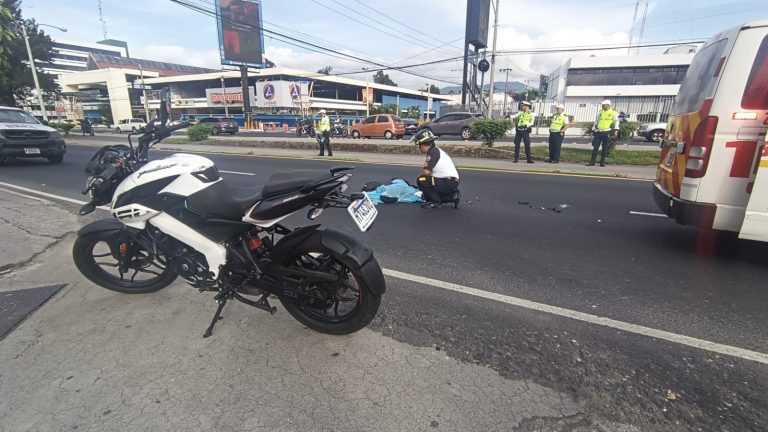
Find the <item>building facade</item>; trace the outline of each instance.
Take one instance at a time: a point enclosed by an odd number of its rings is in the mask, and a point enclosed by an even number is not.
[[[566,106],[566,113],[575,116],[576,121],[592,121],[600,107],[600,102],[605,99],[610,99],[615,109],[626,113],[632,121],[650,122],[655,121],[666,121],[694,54],[691,47],[687,46],[684,50],[669,49],[666,54],[611,57],[590,57],[570,59],[549,75],[549,86],[546,99],[553,104],[562,103]]]

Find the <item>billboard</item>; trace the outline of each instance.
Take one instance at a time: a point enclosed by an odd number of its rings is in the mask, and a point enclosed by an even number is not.
[[[467,37],[467,42],[479,49],[487,47],[488,32],[489,24],[490,0],[468,0],[468,9],[466,25]]]
[[[255,86],[256,92],[256,102],[254,106],[262,108],[297,108],[308,107],[309,99],[309,83],[305,82],[277,80],[278,81],[265,81],[257,82]]]
[[[218,88],[206,89],[206,97],[209,107],[221,106],[223,107],[225,103],[229,107],[243,107],[243,92],[241,87],[228,87],[224,89]],[[255,96],[254,98],[253,88],[249,88],[248,94],[249,92],[250,105],[254,107],[255,101]]]
[[[221,63],[225,65],[248,65],[254,67],[265,67],[263,57],[262,9],[260,0],[216,0],[217,22]]]

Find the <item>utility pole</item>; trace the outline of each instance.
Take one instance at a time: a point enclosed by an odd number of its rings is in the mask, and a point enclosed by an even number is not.
[[[530,87],[531,80],[527,80],[526,83],[526,101],[529,101]]]
[[[141,76],[141,82],[143,99],[143,103],[145,114],[145,121],[148,123],[151,119],[150,120],[148,105],[147,96],[144,78],[143,69],[141,65],[142,64],[139,64],[139,68]]]
[[[505,83],[505,89],[503,107],[503,111],[506,112],[507,110],[508,102],[507,104],[508,92],[508,86],[509,72],[513,69],[507,68],[503,68],[505,69],[500,69],[500,72],[506,72]]]
[[[224,76],[222,75],[220,78],[221,82],[221,86],[223,94],[223,101],[225,113],[225,117],[229,117],[228,107],[227,102],[227,96],[226,92]]]
[[[493,99],[495,87],[495,59],[498,28],[499,6],[500,0],[496,0],[494,11],[494,34],[491,57],[491,67],[490,82],[488,110],[488,119],[492,119],[493,115]]]
[[[241,83],[243,99],[243,110],[244,122],[245,128],[250,129],[252,128],[251,119],[251,111],[248,76],[248,66],[244,64],[240,66],[241,76]],[[225,108],[226,106],[226,99],[225,101]]]
[[[469,58],[469,27],[465,25],[464,55],[463,58],[464,62],[463,71],[462,87],[461,106],[462,111],[466,111],[466,106],[468,86]],[[467,9],[466,16],[469,16],[471,9],[471,0],[467,0]],[[473,83],[474,86],[474,80]]]

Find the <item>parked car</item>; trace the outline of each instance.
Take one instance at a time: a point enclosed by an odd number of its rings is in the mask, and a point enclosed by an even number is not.
[[[55,164],[61,163],[66,152],[66,144],[57,130],[42,123],[30,114],[18,108],[0,106],[0,162],[10,161],[19,158],[42,157]]]
[[[353,138],[357,138],[383,137],[387,139],[401,139],[405,134],[405,127],[401,118],[391,114],[380,114],[378,115],[372,115],[352,125],[351,134]]]
[[[411,135],[415,134],[418,129],[418,124],[416,120],[415,119],[407,118],[403,118],[402,121],[405,127],[405,135]]]
[[[466,112],[454,112],[442,116],[431,122],[424,123],[418,127],[418,131],[425,129],[431,130],[433,134],[437,136],[448,135],[460,135],[462,139],[466,140],[470,139],[471,135],[470,127],[471,123],[483,117],[479,114]]]
[[[129,131],[134,133],[146,125],[145,121],[140,118],[121,119],[117,125],[114,125],[115,132],[120,133]]]
[[[228,133],[233,135],[239,131],[239,126],[234,118],[206,117],[199,120],[199,124],[207,124],[213,127],[213,134],[218,135],[222,133]]]
[[[667,125],[667,123],[661,122],[651,123],[643,124],[638,128],[637,135],[644,137],[648,141],[658,141],[661,139],[663,139]]]

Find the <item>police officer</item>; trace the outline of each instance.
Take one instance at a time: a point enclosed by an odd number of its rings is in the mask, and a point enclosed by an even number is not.
[[[592,144],[593,150],[590,161],[586,166],[594,166],[596,161],[597,153],[602,144],[602,149],[600,166],[605,168],[605,161],[608,149],[610,145],[611,139],[618,132],[619,124],[619,118],[617,112],[611,108],[611,100],[604,100],[602,103],[602,109],[598,114],[593,126],[594,136]]]
[[[445,203],[453,202],[455,208],[459,208],[460,194],[458,190],[459,180],[458,172],[449,155],[435,145],[436,137],[429,129],[418,131],[410,141],[419,147],[420,152],[427,155],[424,166],[417,181],[418,187],[422,192],[427,203],[422,206],[426,208],[433,208]]]
[[[555,106],[556,112],[552,117],[550,123],[549,148],[549,158],[545,161],[552,163],[559,163],[560,152],[565,132],[570,127],[568,116],[564,114],[565,107],[562,103]]]
[[[331,122],[329,117],[324,109],[320,109],[319,113],[321,117],[319,125],[319,131],[321,135],[321,139],[318,140],[320,145],[320,151],[319,156],[325,156],[325,150],[327,149],[329,158],[333,156],[332,146],[330,141],[331,129]]]
[[[524,141],[527,163],[532,164],[534,163],[531,157],[531,143],[530,138],[531,128],[534,122],[534,117],[530,110],[531,110],[532,104],[527,101],[522,101],[520,104],[520,111],[510,117],[514,123],[516,131],[514,140],[515,148],[514,162],[517,163],[519,159],[520,147],[521,141]]]

